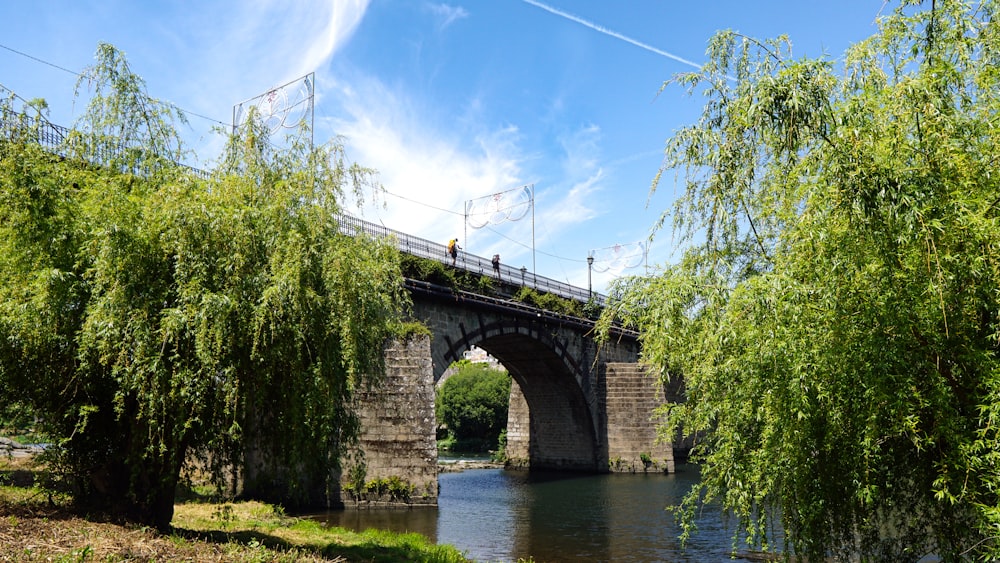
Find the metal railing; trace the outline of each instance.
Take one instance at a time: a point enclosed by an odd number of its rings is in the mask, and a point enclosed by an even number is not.
[[[5,107],[0,107],[0,135],[8,139],[21,139],[36,143],[50,149],[57,149],[67,137],[69,132],[68,128],[55,125],[42,118],[23,113],[15,112]]]
[[[587,302],[592,299],[602,305],[607,297],[597,293],[527,271],[526,267],[514,268],[501,263],[497,272],[494,268],[490,259],[459,250],[455,266],[470,272],[491,276],[503,283],[528,287],[540,292],[554,294],[564,298]],[[70,157],[65,142],[69,137],[70,129],[51,123],[43,118],[12,111],[7,108],[0,108],[0,136],[10,139],[20,139],[39,144],[64,157]],[[445,264],[451,264],[451,258],[447,252],[447,246],[401,232],[347,214],[340,214],[336,217],[343,233],[353,235],[361,233],[380,239],[391,237],[395,240],[399,250],[422,258],[436,260]],[[179,163],[182,167],[203,178],[208,176],[207,172]]]
[[[137,164],[154,159],[143,159],[143,147],[122,143],[111,145],[104,145],[97,143],[89,143],[79,136],[72,136],[70,128],[54,124],[40,116],[34,116],[21,112],[16,112],[6,107],[0,107],[0,137],[13,140],[20,140],[35,143],[49,150],[54,154],[66,159],[79,158],[94,165],[106,166],[129,152],[134,152],[132,168],[119,166],[119,171],[138,173]],[[205,171],[180,162],[174,162],[169,166],[176,166],[202,178],[207,178],[211,175]]]
[[[592,298],[600,304],[604,302],[604,296],[576,286],[529,272],[524,268],[514,268],[501,263],[497,272],[493,267],[491,259],[472,254],[459,250],[455,266],[470,272],[492,277],[504,283],[529,287],[537,291],[554,294],[566,298],[586,302]],[[399,250],[415,256],[438,261],[447,265],[453,262],[447,251],[447,246],[378,225],[359,218],[344,214],[339,214],[337,219],[341,226],[341,231],[352,236],[361,233],[379,239],[393,237]]]

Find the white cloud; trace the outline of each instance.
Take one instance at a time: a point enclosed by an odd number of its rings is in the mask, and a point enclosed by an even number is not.
[[[336,135],[344,135],[349,159],[378,170],[380,182],[390,194],[353,211],[393,229],[441,243],[455,236],[473,239],[467,250],[487,256],[502,248],[505,258],[520,259],[530,255],[533,238],[540,249],[544,240],[554,240],[567,229],[596,215],[591,196],[600,189],[605,176],[597,164],[601,130],[588,124],[560,139],[564,155],[562,161],[541,161],[527,152],[519,125],[496,117],[478,96],[470,96],[461,106],[465,109],[445,122],[438,101],[418,99],[405,83],[386,82],[368,75],[365,70],[345,62],[331,63],[363,19],[368,0],[280,4],[274,0],[263,0],[233,7],[223,35],[226,39],[225,67],[204,74],[241,90],[231,100],[238,101],[315,70],[317,82],[316,139],[321,141]],[[529,183],[531,179],[553,175],[541,170],[557,170],[558,184],[536,187],[537,233],[529,219],[488,229],[466,231],[463,213],[466,201]],[[444,4],[426,4],[440,30],[468,16],[465,9]],[[241,36],[247,49],[239,50]]]
[[[565,155],[562,161],[562,167],[566,177],[575,178],[591,175],[597,169],[601,156],[601,130],[597,125],[587,124],[577,130],[561,136],[559,141]]]
[[[230,122],[234,105],[312,72],[320,79],[330,62],[356,31],[366,12],[370,0],[321,0],[286,2],[279,0],[250,0],[223,4],[209,3],[196,9],[177,9],[163,13],[156,29],[169,34],[173,49],[145,62],[140,72],[160,72],[162,83],[156,86],[155,94],[174,100],[184,99],[185,109],[208,116],[225,124]],[[213,159],[219,154],[220,142],[205,133],[210,125],[198,120],[193,143],[203,162]]]
[[[543,209],[548,210],[540,215],[540,224],[545,227],[541,231],[545,237],[556,235],[568,227],[584,222],[595,217],[599,213],[591,206],[593,193],[600,189],[600,184],[603,179],[603,173],[599,168],[594,174],[572,185],[566,193],[556,192],[558,201],[546,201]],[[547,197],[554,192],[548,192]]]
[[[468,17],[468,11],[461,7],[457,7],[445,4],[433,4],[428,6],[428,9],[440,19],[439,29],[444,29],[456,21]]]
[[[604,172],[600,165],[600,128],[590,123],[562,136],[559,140],[564,155],[560,163],[563,177],[568,180],[543,191],[544,206],[539,207],[545,210],[540,216],[540,229],[543,239],[557,235],[566,228],[586,221],[598,215],[595,205],[594,196],[603,189]]]
[[[530,263],[532,245],[540,248],[564,235],[568,230],[597,216],[594,195],[602,189],[605,175],[598,162],[600,130],[588,124],[562,139],[563,162],[551,164],[565,172],[566,181],[553,186],[536,186],[534,217],[479,230],[466,229],[463,213],[466,201],[529,183],[525,178],[536,175],[523,170],[527,163],[533,161],[524,155],[520,130],[513,125],[481,130],[470,139],[458,134],[444,132],[425,120],[415,102],[375,81],[354,78],[337,92],[344,104],[347,116],[332,124],[336,131],[346,136],[350,159],[379,170],[381,183],[389,193],[380,204],[353,211],[390,228],[433,241],[444,241],[456,236],[466,241],[465,249],[483,257],[502,250],[505,260]]]
[[[304,56],[299,63],[299,70],[293,74],[300,76],[326,65],[337,49],[349,39],[361,21],[367,8],[369,0],[341,0],[333,1],[327,0],[311,7],[300,3],[290,3],[282,1],[276,1],[284,10],[292,6],[308,6],[302,14],[304,24],[312,21],[317,29],[311,34],[312,38]],[[329,10],[325,17],[318,17],[313,8],[325,5]]]
[[[271,80],[282,83],[309,73],[325,66],[339,47],[347,42],[363,18],[368,5],[369,0],[323,0],[288,2],[280,0],[259,0],[261,1],[235,4],[227,15],[231,23],[230,32],[222,48],[232,53],[224,59],[243,58],[253,66],[241,67],[253,69],[256,76],[264,68]]]
[[[419,103],[396,92],[375,79],[355,76],[347,82],[335,85],[338,100],[343,104],[344,115],[328,123],[332,129],[346,137],[349,157],[360,164],[377,169],[383,186],[393,195],[386,195],[384,205],[367,205],[360,211],[368,219],[383,222],[388,227],[433,240],[445,240],[464,232],[464,205],[467,200],[514,186],[520,177],[521,160],[518,154],[518,130],[511,126],[482,131],[468,139],[456,133],[447,133],[422,118]]]

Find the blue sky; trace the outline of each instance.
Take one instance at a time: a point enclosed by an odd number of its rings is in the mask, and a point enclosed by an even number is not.
[[[504,263],[586,288],[588,281],[586,258],[590,251],[642,241],[675,194],[670,174],[651,199],[648,190],[661,162],[663,145],[673,131],[696,120],[703,101],[673,86],[658,94],[663,82],[704,62],[708,39],[719,29],[732,29],[760,39],[787,33],[796,56],[840,57],[849,45],[874,33],[877,14],[892,9],[879,0],[830,2],[721,0],[717,1],[467,0],[447,2],[396,0],[86,1],[6,2],[0,25],[0,84],[23,98],[46,98],[54,122],[70,126],[86,106],[86,90],[74,101],[75,73],[92,64],[98,42],[109,42],[124,51],[134,72],[145,80],[149,94],[185,109],[191,123],[182,133],[207,167],[223,143],[211,128],[231,123],[234,105],[306,74],[315,73],[315,138],[319,143],[343,134],[350,159],[376,169],[386,194],[351,211],[395,229],[443,243],[456,235],[466,250],[486,257],[499,252]],[[534,187],[534,212],[520,220],[478,229],[466,228],[465,202],[526,185]],[[648,247],[648,268],[673,260],[678,256],[668,229]],[[604,291],[617,269],[592,273],[594,290]],[[643,265],[620,273],[642,273]]]

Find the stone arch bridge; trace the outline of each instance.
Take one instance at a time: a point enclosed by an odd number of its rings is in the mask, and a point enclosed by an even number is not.
[[[479,346],[501,361],[513,376],[508,427],[508,454],[516,467],[594,472],[621,471],[673,471],[673,446],[657,442],[652,410],[672,392],[656,385],[635,363],[640,349],[635,335],[622,331],[612,342],[599,346],[591,334],[592,322],[520,304],[509,299],[513,289],[525,286],[562,297],[601,304],[601,295],[502,264],[496,270],[488,259],[461,252],[455,267],[494,277],[500,290],[496,295],[479,295],[437,286],[420,280],[408,280],[416,317],[429,327],[432,335],[394,343],[386,348],[387,377],[378,389],[357,394],[363,434],[360,447],[364,451],[368,481],[396,477],[413,486],[409,502],[435,504],[437,497],[436,423],[434,413],[434,386],[446,368],[472,346]],[[443,246],[346,215],[336,217],[343,233],[392,239],[401,251],[451,265]],[[37,131],[39,143],[56,151],[67,129],[47,123]],[[332,504],[331,489],[323,485],[314,504]],[[10,115],[0,116],[0,136],[12,135]],[[247,479],[254,473],[247,465]]]
[[[496,298],[450,290],[415,281],[408,283],[413,297],[414,313],[431,331],[430,348],[434,379],[436,383],[450,364],[463,358],[464,352],[476,346],[498,359],[512,376],[512,403],[508,423],[508,454],[516,464],[533,468],[600,472],[609,470],[609,459],[637,457],[643,452],[652,453],[655,434],[640,436],[651,412],[640,413],[644,420],[632,420],[630,405],[615,405],[614,400],[620,396],[612,389],[612,413],[608,412],[608,364],[633,366],[638,358],[639,346],[634,334],[622,333],[613,341],[598,345],[592,334],[593,322]],[[621,440],[626,436],[614,436],[615,423],[629,422],[629,432],[640,440]],[[609,441],[609,413],[612,435]],[[651,392],[654,382],[648,381]]]
[[[474,346],[486,351],[506,367],[513,379],[507,430],[508,466],[530,469],[593,472],[673,472],[674,460],[672,444],[658,442],[653,410],[676,392],[660,385],[637,365],[640,347],[636,333],[619,330],[609,342],[597,343],[590,320],[533,307],[508,298],[522,285],[575,300],[603,299],[584,290],[528,274],[522,269],[507,269],[495,274],[488,259],[463,254],[456,267],[494,277],[496,290],[492,296],[462,291],[411,278],[406,283],[413,300],[413,315],[429,329],[432,335],[393,345],[387,352],[388,378],[379,391],[361,396],[362,440],[370,480],[395,476],[415,485],[425,502],[436,503],[437,481],[436,423],[434,413],[434,388],[449,366]],[[443,246],[393,232],[402,251],[451,264]]]

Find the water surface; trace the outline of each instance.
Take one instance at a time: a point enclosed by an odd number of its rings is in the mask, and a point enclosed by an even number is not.
[[[680,531],[666,507],[679,501],[698,479],[697,467],[681,464],[675,474],[624,475],[620,474],[594,475],[508,471],[500,469],[476,469],[440,475],[439,507],[431,508],[332,511],[315,517],[331,525],[357,530],[373,528],[422,533],[434,542],[452,544],[477,561],[514,561],[532,556],[537,562],[588,561],[642,562],[659,561],[731,561],[732,528],[726,528],[718,510],[707,509],[699,515],[699,533],[682,549],[678,537]]]

